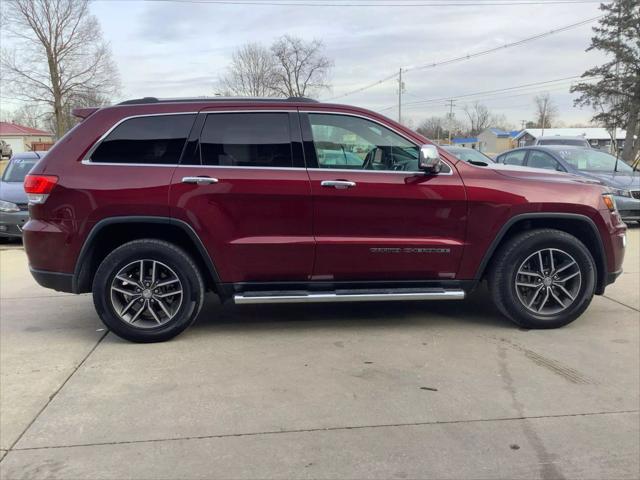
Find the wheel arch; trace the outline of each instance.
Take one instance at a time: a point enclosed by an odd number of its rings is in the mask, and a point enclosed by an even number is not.
[[[73,276],[72,287],[74,293],[83,293],[90,292],[95,272],[102,261],[112,250],[129,241],[145,238],[154,238],[169,241],[183,248],[191,255],[201,272],[207,288],[217,291],[221,281],[211,257],[197,234],[188,223],[174,218],[151,216],[121,216],[102,219],[94,225],[87,236],[80,251],[75,267]]]
[[[588,248],[594,259],[597,271],[596,284],[596,294],[601,295],[604,291],[607,281],[607,261],[605,249],[597,227],[591,218],[580,214],[558,213],[530,213],[526,214],[520,214],[510,218],[501,228],[486,252],[478,268],[476,277],[478,281],[483,279],[489,270],[496,253],[501,245],[514,235],[523,231],[540,228],[551,228],[563,231],[576,237]]]

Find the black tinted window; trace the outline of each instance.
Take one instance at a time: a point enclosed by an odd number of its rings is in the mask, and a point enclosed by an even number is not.
[[[208,115],[201,136],[200,144],[202,165],[230,166],[277,167],[292,167],[292,156],[288,113],[220,113]]]
[[[113,130],[92,154],[91,160],[95,162],[114,163],[169,164],[177,164],[195,117],[192,113],[183,115],[168,115],[133,118],[125,121]]]

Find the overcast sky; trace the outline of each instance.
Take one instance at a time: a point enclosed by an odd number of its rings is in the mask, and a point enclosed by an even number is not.
[[[216,78],[224,72],[234,48],[248,42],[270,43],[280,35],[291,34],[308,39],[319,39],[324,43],[326,55],[335,62],[331,74],[332,90],[320,96],[330,98],[385,77],[404,67],[430,63],[484,50],[596,16],[600,13],[597,3],[554,5],[412,7],[323,7],[248,5],[226,5],[206,3],[175,3],[163,1],[97,0],[90,7],[101,23],[105,38],[109,41],[121,76],[123,98],[147,96],[168,97],[214,95]],[[461,95],[574,76],[602,60],[600,54],[586,51],[591,34],[592,23],[523,45],[451,65],[409,72],[405,76],[406,102]],[[566,82],[478,98],[495,112],[505,114],[514,126],[533,118],[533,95],[547,89],[559,107],[564,124],[588,121],[592,112],[573,108]],[[397,117],[397,84],[391,80],[366,91],[339,99],[339,101],[382,111],[393,118]],[[447,109],[444,101],[405,107],[406,116],[416,123],[423,117],[444,114]],[[464,116],[461,107],[471,100],[458,99],[456,116]],[[323,3],[342,3],[337,0],[327,0]]]

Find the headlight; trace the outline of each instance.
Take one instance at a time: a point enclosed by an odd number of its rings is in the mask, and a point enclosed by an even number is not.
[[[610,188],[610,191],[612,195],[626,197],[631,197],[631,192],[628,190],[612,188]]]
[[[616,212],[616,206],[614,198],[612,194],[610,193],[606,193],[602,195],[602,196],[604,203],[608,209],[612,212]]]
[[[11,212],[11,213],[20,211],[19,206],[14,203],[6,201],[0,200],[0,211],[5,212]]]

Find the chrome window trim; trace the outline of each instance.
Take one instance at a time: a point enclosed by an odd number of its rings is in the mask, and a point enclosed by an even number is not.
[[[328,110],[310,110],[300,108],[299,113],[316,114],[325,114],[346,116],[350,116],[364,119],[376,124],[393,132],[408,141],[419,149],[421,145],[419,145],[405,134],[390,126],[368,116],[360,114],[348,112],[343,112]],[[329,171],[352,171],[366,173],[395,173],[409,175],[420,173],[425,174],[421,170],[413,171],[373,170],[351,169],[324,169],[320,167],[315,168],[308,168],[308,170]],[[432,174],[430,175],[442,176],[453,175],[453,167],[440,156],[440,160],[449,167],[449,172]]]
[[[383,174],[388,173],[412,176],[416,174],[425,174],[421,171],[366,170],[358,169],[331,169],[300,167],[274,167],[240,166],[198,165],[186,165],[174,163],[170,164],[93,162],[89,159],[93,153],[110,133],[127,120],[148,117],[178,115],[197,115],[201,113],[207,114],[230,113],[323,113],[336,115],[351,116],[365,119],[392,131],[419,148],[418,144],[401,132],[393,128],[367,116],[359,114],[334,111],[293,109],[229,109],[208,111],[204,109],[199,111],[157,113],[133,115],[122,118],[106,131],[92,146],[87,152],[81,162],[82,165],[95,166],[138,167],[204,168],[211,169],[288,170],[304,170],[334,172],[349,172]],[[442,176],[453,175],[453,167],[445,160],[441,158],[442,162],[448,166],[450,172],[433,174],[431,175]]]

